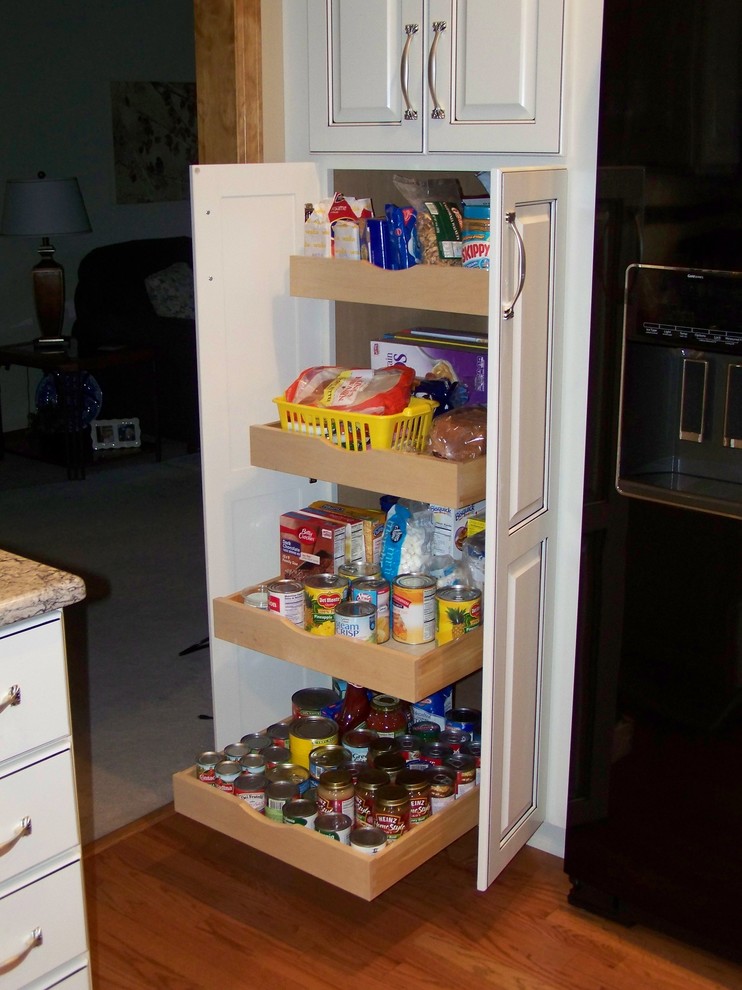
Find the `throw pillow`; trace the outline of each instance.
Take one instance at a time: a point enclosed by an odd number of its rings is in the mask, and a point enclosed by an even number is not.
[[[145,279],[146,290],[157,317],[195,319],[195,307],[193,277],[193,273],[187,262],[177,262],[165,269],[152,274]]]

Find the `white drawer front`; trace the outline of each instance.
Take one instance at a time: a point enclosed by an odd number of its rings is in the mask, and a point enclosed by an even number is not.
[[[79,843],[72,759],[71,753],[66,751],[0,778],[0,883]],[[23,828],[24,819],[30,819],[30,831]]]
[[[81,868],[78,861],[0,899],[0,990],[17,990],[57,968],[67,961],[86,952],[86,935]],[[3,968],[22,956],[36,929],[41,929],[42,942],[27,953],[18,964],[3,973]]]
[[[20,689],[20,703],[2,708],[0,712],[0,762],[49,741],[69,734],[70,728],[62,620],[55,620],[14,634],[3,636],[0,629],[0,706],[13,687]]]

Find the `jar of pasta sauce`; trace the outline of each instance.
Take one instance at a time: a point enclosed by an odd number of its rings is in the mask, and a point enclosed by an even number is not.
[[[366,721],[367,728],[374,730],[379,737],[397,737],[407,733],[407,720],[400,699],[390,695],[378,694],[371,699],[371,709]]]
[[[372,824],[384,831],[387,836],[387,841],[395,841],[410,829],[410,810],[411,804],[409,794],[405,788],[396,784],[386,784],[378,788],[376,793]]]

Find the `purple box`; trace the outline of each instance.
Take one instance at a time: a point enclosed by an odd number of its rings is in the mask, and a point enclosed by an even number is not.
[[[427,343],[411,344],[395,339],[371,340],[371,369],[377,369],[400,363],[414,368],[417,377],[422,378],[431,373],[438,377],[449,377],[452,373],[455,380],[464,383],[469,389],[469,404],[487,403],[487,351],[480,348],[450,347]]]

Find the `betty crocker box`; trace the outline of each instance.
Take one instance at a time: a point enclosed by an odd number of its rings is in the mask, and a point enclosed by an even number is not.
[[[376,369],[401,364],[414,368],[417,377],[423,378],[427,375],[459,381],[469,388],[469,404],[487,403],[487,353],[480,348],[449,347],[432,343],[409,343],[394,339],[371,340],[371,368]]]
[[[296,580],[300,580],[309,575],[320,573],[337,573],[338,568],[345,562],[346,524],[318,517],[305,512],[291,511],[280,516],[280,567],[281,577]]]

